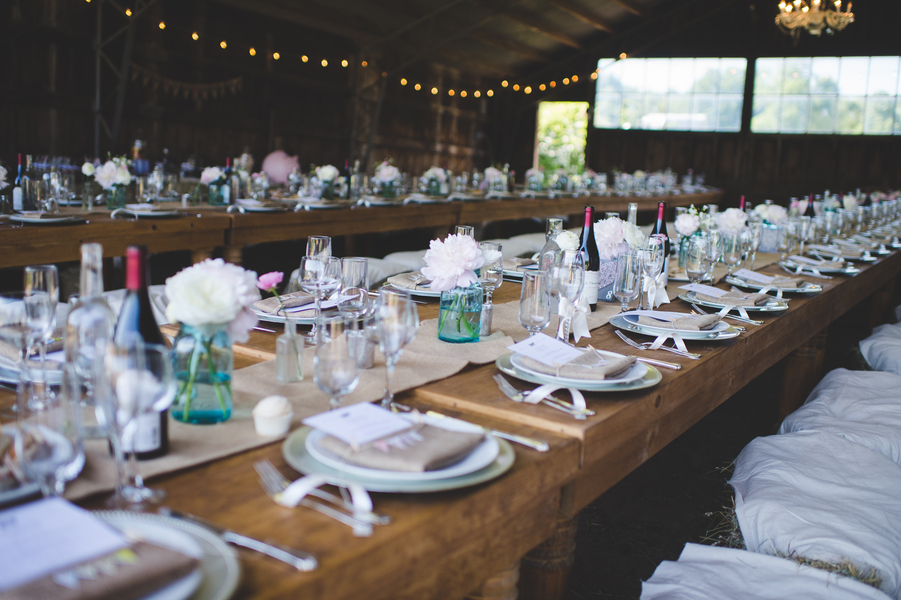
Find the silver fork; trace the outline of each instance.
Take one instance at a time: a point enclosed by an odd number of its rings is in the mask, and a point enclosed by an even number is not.
[[[723,315],[723,318],[728,318],[739,322],[751,324],[756,325],[761,325],[765,322],[761,321],[734,315],[728,314]],[[695,311],[701,314],[705,315],[709,314],[696,304],[692,303],[691,305]]]
[[[566,403],[551,396],[541,399],[541,403],[568,414],[578,420],[584,420],[588,417],[597,414],[593,411],[588,409],[581,409],[571,404]],[[492,377],[498,385],[501,392],[510,399],[516,402],[524,402],[526,395],[511,384],[501,374],[496,374]]]
[[[638,343],[624,335],[620,330],[614,330],[617,336],[626,343],[634,348],[642,350],[650,350],[651,342]],[[661,345],[658,349],[666,351],[688,358],[697,360],[701,358],[701,355],[696,353],[684,352],[676,348]]]
[[[389,516],[377,514],[373,512],[354,512],[353,506],[341,498],[321,489],[315,488],[309,492],[307,497],[301,500],[300,504],[309,507],[352,527],[365,523],[383,525],[388,524],[392,521]],[[291,483],[267,460],[255,462],[254,467],[260,477],[261,484],[267,494],[274,500],[278,501],[278,497]],[[313,500],[308,497],[313,496],[335,504],[339,509],[333,508]],[[347,514],[341,510],[351,513]]]

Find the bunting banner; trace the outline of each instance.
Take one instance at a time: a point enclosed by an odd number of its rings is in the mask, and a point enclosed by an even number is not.
[[[131,62],[131,81],[140,81],[143,85],[155,90],[161,87],[164,93],[186,98],[193,98],[195,102],[203,102],[211,97],[215,99],[228,93],[235,94],[242,89],[243,77],[238,77],[233,79],[212,83],[195,83],[178,81],[160,75],[133,62]]]

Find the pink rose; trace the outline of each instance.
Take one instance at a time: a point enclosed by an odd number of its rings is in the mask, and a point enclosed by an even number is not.
[[[257,283],[257,287],[262,290],[271,290],[275,288],[283,281],[284,275],[282,272],[270,272],[260,276]]]

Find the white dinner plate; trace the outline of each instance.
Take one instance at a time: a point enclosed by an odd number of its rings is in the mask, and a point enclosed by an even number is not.
[[[503,269],[503,275],[510,277],[521,279],[523,278],[525,272],[536,272],[540,270],[538,265],[530,265],[523,267],[519,267],[515,269]]]
[[[858,268],[851,265],[835,266],[830,266],[828,262],[821,265],[810,265],[799,263],[790,260],[787,260],[778,262],[778,264],[794,274],[800,266],[802,268],[801,272],[796,274],[803,275],[806,273],[812,273],[812,268],[821,274],[837,274],[854,275],[860,272]]]
[[[760,306],[742,306],[747,312],[778,312],[788,310],[788,302],[785,300],[773,298],[764,305]],[[696,292],[691,291],[679,296],[679,298],[689,303],[694,303],[702,306],[719,309],[724,308],[727,304],[720,302],[712,302],[701,300],[696,297]]]
[[[376,469],[350,464],[337,455],[321,446],[320,442],[327,434],[315,429],[306,437],[305,446],[311,456],[322,463],[340,472],[365,478],[391,482],[411,482],[447,479],[467,475],[490,465],[498,456],[500,449],[496,438],[490,435],[464,459],[443,469],[423,472],[407,472]],[[430,425],[444,429],[477,433],[481,431],[478,427],[456,422],[450,422],[445,419],[435,419],[422,414],[423,421]],[[414,421],[413,417],[408,415],[398,415],[408,420]]]
[[[846,262],[850,261],[861,262],[874,262],[879,259],[875,255],[875,251],[867,249],[865,254],[859,256],[855,256],[843,254],[841,249],[839,248],[825,250],[820,247],[809,247],[806,253],[810,256],[824,261],[832,262],[836,256]],[[838,265],[847,266],[838,261]]]
[[[213,532],[197,525],[173,518],[154,514],[119,511],[96,511],[91,514],[112,526],[125,532],[133,532],[150,542],[173,549],[200,560],[200,567],[189,575],[142,599],[142,600],[228,600],[236,591],[240,578],[240,565],[233,549]]]
[[[286,321],[286,317],[280,314],[276,315],[262,311],[252,306],[252,310],[259,320],[271,323],[279,323],[284,324]],[[311,325],[315,321],[315,317],[307,317],[303,318],[295,317],[291,319],[300,325]]]
[[[637,323],[638,315],[633,313],[624,313],[616,315],[609,320],[611,324],[621,329],[655,337],[662,335],[676,333],[684,340],[702,340],[706,341],[730,339],[738,336],[740,332],[729,324],[723,321],[717,322],[715,326],[708,330],[697,331],[693,330],[677,330]],[[657,311],[662,316],[692,317],[687,313]]]
[[[51,216],[43,215],[38,212],[26,212],[9,216],[10,221],[29,224],[40,224],[45,225],[82,223],[85,220],[83,218],[75,215],[57,215]]]
[[[235,205],[246,212],[283,212],[289,209],[283,204],[266,201],[261,201],[253,199],[238,199]]]
[[[646,373],[642,378],[628,383],[613,384],[602,381],[593,381],[589,383],[568,386],[582,391],[595,392],[622,392],[643,389],[654,386],[662,380],[662,374],[652,366],[641,363],[646,369]],[[497,359],[495,364],[499,370],[506,374],[524,381],[539,384],[564,385],[558,382],[566,379],[540,374],[534,375],[521,370],[513,365],[511,361],[513,354],[508,352]]]
[[[496,458],[487,466],[472,473],[445,479],[408,481],[394,480],[388,481],[364,477],[343,472],[324,464],[315,458],[307,451],[305,441],[312,429],[306,425],[289,434],[282,446],[282,453],[287,463],[296,470],[306,475],[317,474],[325,476],[332,485],[344,485],[348,482],[360,483],[370,492],[405,493],[420,493],[444,491],[463,488],[475,485],[497,478],[511,468],[515,460],[515,452],[506,440],[498,439],[499,452]]]
[[[727,283],[748,289],[755,290],[761,290],[771,285],[757,282],[748,281],[734,276],[726,276],[724,280]],[[779,287],[770,289],[781,289],[783,293],[818,293],[824,289],[821,285],[805,281],[803,286],[799,288],[795,288]]]
[[[415,296],[429,298],[441,298],[441,292],[433,291],[429,289],[409,289],[392,285],[391,283],[386,283],[384,287],[388,287],[396,290],[409,292],[410,296]]]
[[[374,196],[365,196],[358,201],[356,205],[363,206],[403,206],[403,199],[399,198],[388,199]]]
[[[553,376],[542,373],[531,368],[523,364],[522,355],[514,354],[510,359],[511,364],[517,370],[535,377],[543,377],[548,379],[555,384],[568,387],[575,387],[600,383],[597,379],[582,379]],[[612,386],[631,383],[644,377],[647,371],[647,365],[637,361],[628,371],[616,378],[607,378],[600,381],[608,386]],[[622,358],[622,355],[614,353],[602,351],[598,351],[603,355],[610,358]]]

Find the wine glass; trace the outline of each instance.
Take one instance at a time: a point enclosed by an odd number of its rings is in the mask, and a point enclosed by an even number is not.
[[[797,219],[798,228],[799,254],[803,255],[806,243],[811,238],[813,226],[812,218],[808,216],[802,216]]]
[[[692,283],[698,283],[702,281],[706,274],[710,250],[708,241],[704,235],[694,235],[688,239],[688,247],[686,255],[685,267],[687,276]]]
[[[308,333],[308,338],[314,343],[318,340],[317,331],[317,321],[321,313],[321,301],[339,290],[341,285],[341,263],[340,259],[328,256],[304,256],[301,261],[298,282],[303,290],[315,297],[315,318],[312,330]]]
[[[723,251],[722,258],[728,269],[728,275],[731,276],[735,267],[741,259],[742,251],[742,242],[741,233],[737,232],[729,232],[723,234],[722,238],[723,246]]]
[[[757,252],[760,244],[762,233],[762,223],[756,222],[748,224],[746,240],[746,256],[744,268],[749,270],[753,270]]]
[[[622,307],[621,313],[628,311],[628,303],[638,297],[641,287],[641,279],[640,275],[642,270],[641,261],[636,251],[628,251],[619,255],[616,260],[616,273],[613,286],[613,292],[616,298],[620,300]]]
[[[582,256],[578,253],[564,252],[559,265],[555,265],[554,270],[555,287],[561,304],[564,299],[571,304],[575,304],[578,300],[584,287],[586,278]],[[568,317],[562,320],[558,328],[557,338],[566,341],[569,333],[572,317]]]
[[[640,260],[642,275],[648,283],[648,290],[652,282],[655,282],[662,269],[664,261],[665,238],[662,236],[650,236],[646,247],[638,250],[638,256]],[[648,310],[653,309],[649,293],[646,300]],[[642,288],[645,288],[642,282]]]
[[[780,260],[785,261],[790,253],[793,249],[795,240],[795,228],[793,223],[787,223],[782,226],[778,226],[776,240],[776,248],[780,253]]]
[[[706,278],[712,282],[714,279],[714,269],[717,262],[719,262],[723,251],[723,236],[722,232],[716,229],[711,229],[706,234],[709,247],[709,252],[707,258],[707,267]]]
[[[26,296],[24,292],[1,292],[0,297],[0,338],[14,346],[18,352],[18,358],[19,384],[18,395],[20,399],[25,397],[31,377],[27,357],[27,350],[33,335],[29,326],[26,307]],[[14,417],[18,412],[18,407],[14,405],[10,410]],[[32,302],[37,299],[33,297]]]
[[[110,500],[110,504],[117,507],[132,507],[146,503],[157,503],[165,497],[165,491],[146,487],[137,469],[135,453],[131,451],[128,466],[125,462],[124,442],[131,441],[130,447],[134,448],[141,418],[167,409],[175,398],[176,388],[169,352],[165,345],[145,344],[140,335],[132,334],[119,344],[105,343],[105,351],[98,346],[97,353],[100,373],[96,376],[95,392],[98,396],[96,409],[98,422],[106,430],[114,451],[118,473],[116,493]]]
[[[394,370],[405,345],[412,340],[418,327],[418,313],[408,291],[396,289],[382,288],[379,292],[375,311],[376,331],[379,347],[386,359],[386,386],[381,405],[389,408],[393,403],[393,395],[391,387]]]
[[[342,314],[358,317],[367,311],[369,304],[369,290],[368,259],[357,257],[341,258],[341,293],[339,297],[338,308]]]
[[[550,320],[550,308],[549,277],[547,271],[528,271],[523,274],[519,312],[519,320],[523,327],[527,329],[530,336],[534,336],[548,325]]]
[[[479,244],[483,254],[491,261],[486,263],[480,268],[479,281],[486,295],[485,304],[491,304],[493,292],[502,285],[503,279],[503,265],[502,244],[493,242],[483,242]]]
[[[342,315],[328,318],[320,318],[318,326],[319,338],[314,357],[314,381],[321,391],[329,395],[330,410],[340,407],[342,397],[355,389],[359,381],[356,355],[352,352],[348,334],[349,330],[347,318]]]
[[[41,265],[37,266],[26,266],[24,276],[24,288],[27,296],[33,296],[43,295],[48,296],[34,306],[37,310],[31,310],[29,323],[35,334],[40,355],[41,375],[42,384],[47,388],[46,355],[47,341],[51,338],[56,326],[56,309],[59,299],[59,284],[57,267],[53,265]],[[52,396],[52,391],[47,394]]]
[[[305,256],[309,256],[322,258],[331,256],[331,238],[328,236],[310,236],[307,240]]]

